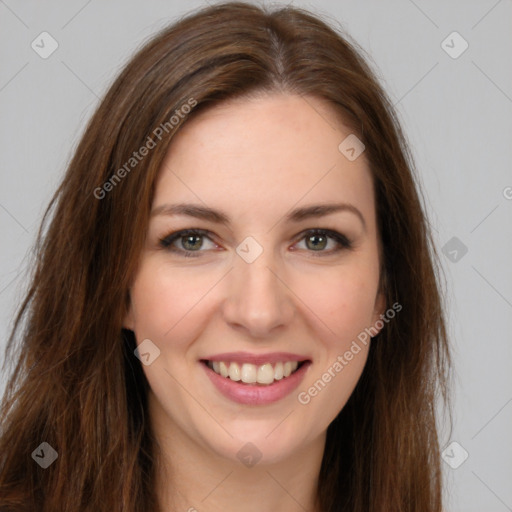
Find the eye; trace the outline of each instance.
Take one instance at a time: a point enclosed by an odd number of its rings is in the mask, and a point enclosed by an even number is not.
[[[318,229],[312,229],[302,233],[302,237],[298,245],[303,244],[303,246],[298,248],[307,250],[309,252],[316,252],[315,256],[320,256],[337,252],[344,249],[352,249],[352,244],[348,238],[344,235],[335,231],[317,228]]]
[[[194,257],[200,255],[195,253],[199,253],[203,250],[214,249],[218,246],[210,239],[208,231],[199,229],[188,229],[175,232],[170,234],[160,240],[160,246],[172,252],[180,253],[187,257],[191,256]]]
[[[200,256],[200,253],[206,250],[215,249],[219,247],[211,238],[211,232],[204,230],[195,228],[178,231],[170,234],[160,240],[159,243],[162,248],[186,257],[195,257]],[[340,251],[344,249],[352,249],[352,244],[345,235],[332,230],[316,228],[301,233],[299,240],[294,246],[292,250],[300,249],[311,253],[315,256],[326,256]]]

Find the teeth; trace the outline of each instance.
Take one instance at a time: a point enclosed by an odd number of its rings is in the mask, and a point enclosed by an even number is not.
[[[221,361],[219,365],[220,367],[220,375],[224,377],[228,377],[229,373],[228,367],[227,367],[226,363],[222,362]],[[217,370],[215,370],[215,365],[213,368],[218,374]]]
[[[243,364],[241,370],[241,380],[245,383],[255,383],[257,379],[257,368],[255,365],[251,364]]]
[[[238,364],[233,362],[232,362],[229,367],[229,378],[232,380],[236,381],[240,381],[241,380],[240,373],[240,368]]]
[[[267,364],[262,365],[258,368],[257,375],[257,382],[263,384],[270,384],[274,381],[275,375],[274,369],[270,363],[265,363]]]
[[[278,362],[275,367],[274,372],[274,379],[277,380],[281,380],[284,376],[284,371],[283,364],[282,362]]]
[[[208,362],[208,366],[223,377],[228,377],[234,381],[241,381],[248,384],[253,384],[255,383],[267,385],[287,377],[291,375],[298,367],[298,361],[277,362],[274,366],[270,363],[266,363],[258,366],[253,364],[247,363],[240,365],[235,362],[216,362]]]

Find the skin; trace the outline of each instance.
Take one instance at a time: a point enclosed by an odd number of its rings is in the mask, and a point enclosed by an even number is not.
[[[155,214],[150,221],[145,250],[130,292],[131,302],[124,326],[134,331],[138,344],[148,338],[160,349],[160,356],[143,368],[150,385],[149,402],[150,416],[161,454],[157,490],[163,509],[225,511],[291,511],[316,510],[314,499],[328,425],[345,405],[363,371],[369,347],[361,344],[361,350],[306,406],[298,402],[297,393],[309,389],[366,328],[374,325],[386,308],[379,287],[379,246],[372,179],[364,154],[351,163],[337,148],[341,141],[351,133],[323,100],[286,94],[275,94],[223,103],[186,123],[173,139],[156,185],[153,211],[165,204],[191,203],[220,210],[231,220],[228,226],[183,215]],[[210,381],[200,360],[210,355],[233,351],[245,351],[256,354],[283,351],[306,355],[312,362],[298,390],[270,405],[240,405],[222,396]],[[162,247],[159,241],[175,231],[196,227],[212,232],[192,258]],[[365,221],[347,210],[295,222],[284,220],[291,209],[326,203],[347,203],[358,209]],[[353,248],[332,252],[338,244],[332,239],[318,251],[306,244],[307,230],[315,228],[332,229],[347,236]],[[235,252],[238,245],[250,235],[264,250],[253,263],[248,263]],[[241,463],[236,453],[249,441],[261,452],[262,459],[250,469]],[[182,238],[172,244],[178,251],[184,249]]]

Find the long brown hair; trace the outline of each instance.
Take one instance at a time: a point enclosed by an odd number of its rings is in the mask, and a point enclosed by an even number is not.
[[[270,12],[249,4],[234,2],[208,7],[186,17],[158,34],[134,56],[111,87],[92,117],[64,177],[45,214],[34,253],[37,264],[8,342],[5,365],[13,364],[2,404],[0,442],[0,510],[17,511],[158,511],[154,485],[157,455],[147,412],[147,381],[136,356],[133,333],[122,328],[129,290],[143,248],[157,175],[171,139],[183,124],[203,110],[227,99],[276,91],[325,99],[362,141],[374,181],[379,231],[383,248],[381,280],[388,305],[399,302],[404,308],[372,342],[365,369],[348,403],[329,427],[318,487],[318,498],[322,511],[385,512],[397,511],[440,512],[442,488],[436,404],[440,397],[449,405],[448,376],[450,361],[437,260],[409,151],[392,106],[356,46],[318,17],[297,8],[286,7]],[[56,461],[44,470],[31,455],[45,441],[59,454]],[[141,147],[149,148],[146,156],[131,160]]]

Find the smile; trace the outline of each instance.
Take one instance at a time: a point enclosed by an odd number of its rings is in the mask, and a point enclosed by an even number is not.
[[[240,381],[247,384],[254,384],[269,385],[275,382],[288,377],[298,369],[300,362],[296,361],[279,361],[273,364],[267,363],[259,365],[248,363],[240,364],[236,362],[214,361],[206,361],[207,366],[217,374],[225,378],[229,378],[233,381]]]
[[[222,395],[230,400],[241,404],[259,406],[269,404],[283,399],[294,391],[300,384],[312,363],[311,356],[284,352],[261,354],[253,354],[246,352],[231,352],[212,355],[200,360],[201,365],[210,381],[213,385]]]

